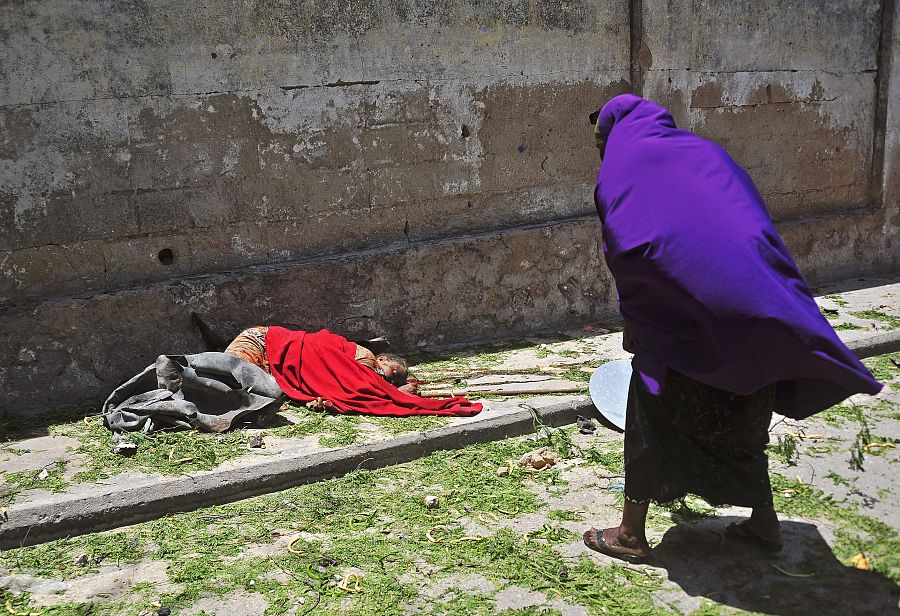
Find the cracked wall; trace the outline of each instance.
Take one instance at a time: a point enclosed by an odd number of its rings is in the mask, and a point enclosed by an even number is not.
[[[351,6],[331,0],[223,3],[48,0],[0,4],[0,357],[0,387],[11,393],[9,410],[38,409],[97,398],[162,352],[195,352],[201,345],[187,315],[194,309],[225,335],[259,321],[296,322],[362,336],[386,333],[407,349],[615,318],[614,291],[598,255],[591,193],[598,159],[584,117],[612,95],[635,90],[670,107],[679,123],[724,145],[754,177],[801,268],[813,282],[898,270],[897,154],[895,1],[801,0],[786,10],[776,2],[629,0],[360,0]]]
[[[628,89],[627,6],[625,2],[358,2],[350,12],[328,2],[209,8],[200,2],[120,5],[101,2],[4,5],[4,50],[9,60],[0,66],[0,302],[13,305],[89,292],[117,291],[138,284],[271,262],[331,254],[583,215],[591,211],[589,186],[595,160],[589,135],[571,122],[570,114]],[[156,257],[161,249],[172,250],[173,262],[163,266]]]

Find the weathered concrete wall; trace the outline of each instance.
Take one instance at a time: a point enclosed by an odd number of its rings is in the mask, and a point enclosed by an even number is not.
[[[553,220],[590,212],[586,187],[597,163],[588,135],[571,116],[628,87],[628,15],[626,2],[543,2],[368,2],[201,3],[43,2],[4,6],[5,49],[10,61],[0,63],[0,136],[5,164],[0,173],[0,267],[4,273],[0,298],[12,305],[238,267]],[[159,263],[158,251],[169,248],[175,257],[170,266]]]
[[[897,48],[894,1],[863,0],[855,2],[804,0],[787,5],[771,2],[720,2],[701,0],[680,6],[673,2],[643,1],[635,45],[636,77],[645,96],[662,102],[672,110],[678,123],[723,145],[754,178],[771,211],[808,277],[815,281],[833,280],[865,273],[893,271],[900,267],[900,220],[896,198],[881,188],[897,161],[885,161],[886,151],[896,150],[896,128],[889,129],[885,146],[884,116],[889,106],[895,114],[897,96],[887,97],[887,87],[898,87],[890,79],[890,58]],[[824,217],[831,223],[812,223]]]
[[[814,282],[899,268],[896,3],[892,0],[771,2],[627,0],[394,0],[212,3],[47,0],[0,5],[0,383],[11,411],[41,409],[100,396],[161,352],[195,352],[201,345],[187,315],[195,309],[223,334],[255,322],[292,321],[362,335],[387,332],[406,349],[610,318],[616,313],[608,274],[600,262],[590,193],[598,160],[584,116],[613,94],[632,89],[671,107],[679,123],[722,143],[753,174],[801,268]]]

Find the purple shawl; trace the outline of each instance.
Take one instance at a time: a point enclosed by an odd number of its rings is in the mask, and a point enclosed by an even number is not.
[[[599,172],[595,200],[603,226],[603,251],[618,288],[620,310],[635,339],[635,367],[652,393],[659,394],[667,367],[703,383],[744,396],[770,384],[777,383],[776,411],[793,418],[804,418],[859,392],[875,394],[882,388],[850,350],[843,345],[817,307],[806,284],[768,216],[764,202],[748,174],[732,160],[721,147],[676,126],[671,115],[664,107],[630,94],[614,97],[600,110],[599,129],[606,142],[604,159]]]

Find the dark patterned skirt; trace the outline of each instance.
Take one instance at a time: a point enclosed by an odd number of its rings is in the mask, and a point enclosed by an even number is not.
[[[632,377],[627,408],[625,440],[626,498],[634,502],[670,502],[691,493],[702,497],[713,505],[727,504],[750,507],[772,505],[766,451],[775,391],[774,384],[748,396],[741,396],[700,383],[669,369],[660,397],[650,395],[636,371]]]

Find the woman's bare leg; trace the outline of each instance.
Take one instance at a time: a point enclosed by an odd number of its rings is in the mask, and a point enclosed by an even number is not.
[[[610,547],[620,547],[635,551],[643,555],[649,553],[650,549],[646,537],[645,530],[646,518],[648,513],[649,503],[638,503],[626,500],[624,504],[622,520],[619,527],[604,530],[604,538]]]
[[[599,530],[593,528],[585,532],[584,541],[587,546],[603,553],[615,556],[645,557],[651,552],[646,539],[645,526],[649,503],[636,503],[626,500],[623,511],[623,517],[620,526]]]

